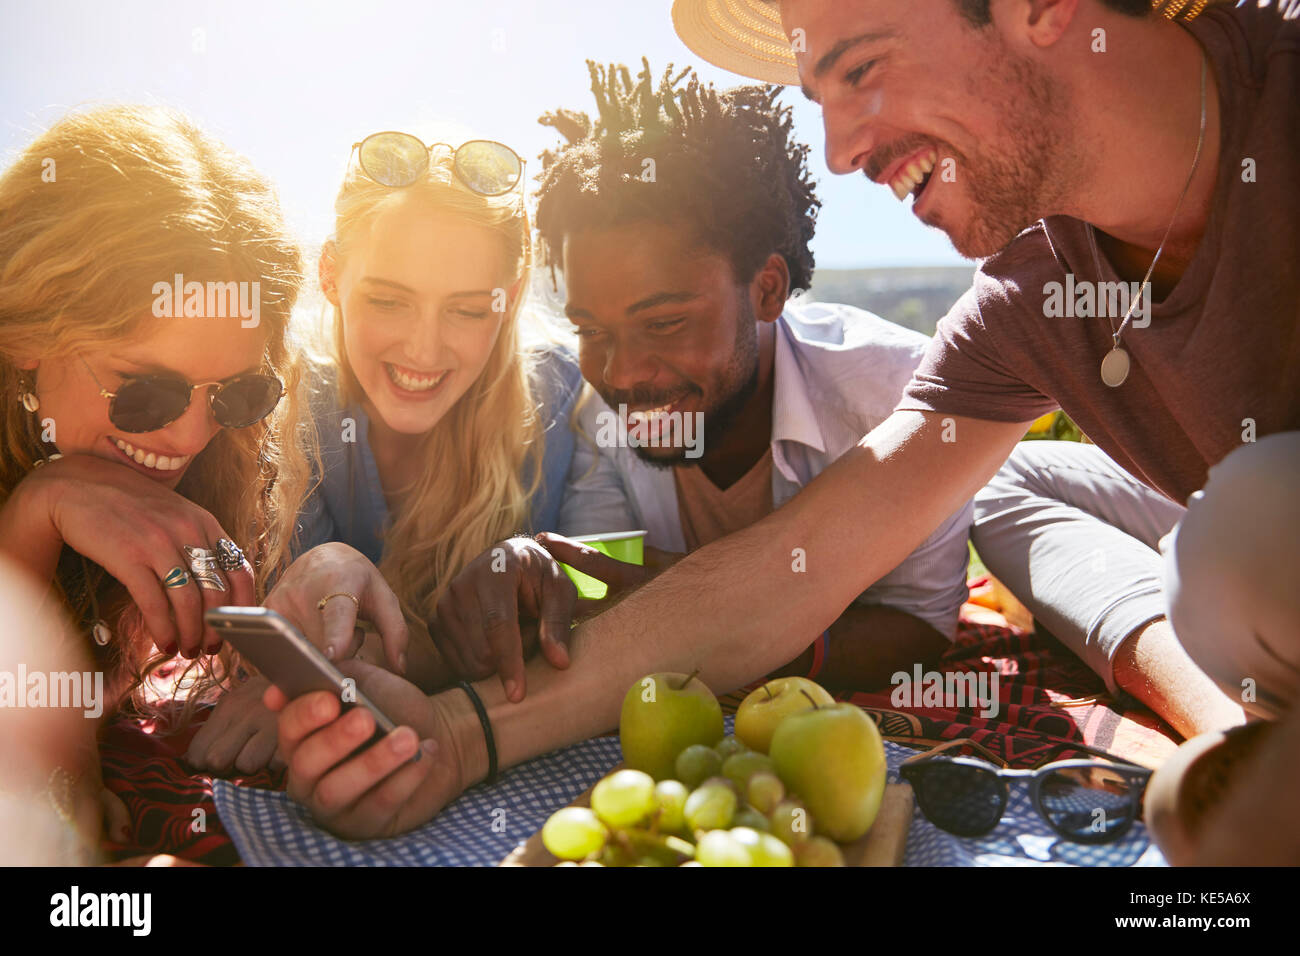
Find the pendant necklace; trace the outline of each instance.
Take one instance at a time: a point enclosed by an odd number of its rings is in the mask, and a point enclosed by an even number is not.
[[[1118,330],[1113,330],[1113,346],[1101,362],[1100,370],[1103,383],[1110,387],[1117,387],[1123,384],[1127,378],[1131,367],[1131,360],[1127,351],[1121,347],[1121,340],[1139,303],[1147,293],[1148,283],[1176,221],[1180,209],[1196,173],[1204,142],[1206,126],[1206,87],[1208,63],[1206,54],[1202,50],[1200,127],[1197,146],[1191,170],[1186,183],[1175,207],[1173,216],[1140,287],[1138,295],[1130,304]]]

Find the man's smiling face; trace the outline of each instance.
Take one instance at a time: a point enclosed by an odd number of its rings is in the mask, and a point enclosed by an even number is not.
[[[732,264],[721,254],[685,240],[686,229],[675,225],[640,223],[634,225],[585,230],[566,236],[562,253],[567,294],[566,313],[575,325],[580,345],[580,363],[584,377],[612,408],[625,405],[630,415],[647,416],[648,429],[655,438],[661,413],[703,414],[705,449],[717,446],[735,416],[753,394],[759,366],[756,316],[749,286],[738,282]],[[639,447],[634,450],[643,460],[658,465],[698,464],[680,447]]]
[[[805,95],[822,106],[828,168],[840,175],[858,170],[903,198],[914,196],[913,211],[922,221],[947,233],[959,253],[973,258],[991,255],[1039,218],[1056,212],[1072,172],[1068,98],[1062,86],[1042,65],[1009,49],[998,22],[977,29],[962,17],[954,0],[856,0],[781,0],[781,16],[787,35],[802,41],[803,51],[795,53]]]

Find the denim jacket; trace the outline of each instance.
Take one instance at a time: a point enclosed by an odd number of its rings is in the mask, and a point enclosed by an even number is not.
[[[378,565],[383,551],[383,536],[391,518],[368,439],[369,417],[360,405],[340,406],[335,370],[318,370],[312,410],[318,431],[323,475],[300,512],[295,555],[330,540],[349,544]],[[583,381],[575,357],[562,347],[542,351],[535,365],[533,385],[545,431],[541,483],[531,503],[528,526],[520,531],[557,530],[575,443],[570,418]],[[530,483],[532,474],[526,470],[521,479]]]

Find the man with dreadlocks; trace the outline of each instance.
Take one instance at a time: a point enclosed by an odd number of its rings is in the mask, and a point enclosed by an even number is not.
[[[578,331],[582,374],[598,394],[579,414],[580,442],[558,527],[571,535],[643,528],[656,568],[682,554],[749,526],[782,505],[891,412],[927,344],[925,337],[850,306],[788,303],[788,298],[811,283],[817,201],[806,165],[807,147],[793,141],[790,108],[777,105],[778,90],[754,85],[720,92],[703,85],[689,69],[655,79],[646,61],[635,81],[626,67],[588,64],[597,106],[596,116],[563,110],[543,117],[567,142],[544,156],[536,222],[550,265],[564,274],[568,315]],[[862,594],[781,672],[816,676],[828,685],[886,686],[894,673],[934,661],[953,637],[965,587],[971,505],[966,502],[907,558]],[[441,613],[470,627],[442,629],[448,659],[467,663],[461,677],[484,678],[496,673],[516,700],[535,615],[548,660],[562,662],[574,595],[546,585],[556,578],[553,556],[619,587],[644,582],[646,571],[617,563],[554,534],[505,541],[460,574]],[[795,550],[791,563],[798,571],[805,559]]]
[[[588,439],[575,461],[576,489],[567,497],[560,526],[574,534],[645,528],[647,545],[675,553],[689,552],[757,521],[785,502],[891,412],[927,344],[925,337],[848,306],[788,304],[791,292],[808,289],[813,271],[812,239],[818,206],[802,146],[793,140],[790,108],[777,105],[777,89],[751,85],[719,93],[686,71],[654,82],[648,63],[634,82],[626,68],[590,65],[598,115],[559,113],[542,118],[565,136],[568,145],[545,155],[536,221],[550,263],[565,276],[566,313],[578,330],[582,374],[604,401],[588,402],[580,420]],[[971,507],[967,502],[916,550],[865,592],[787,669],[835,684],[881,687],[896,670],[936,658],[954,634],[965,587]],[[563,542],[547,541],[554,554],[573,558]]]

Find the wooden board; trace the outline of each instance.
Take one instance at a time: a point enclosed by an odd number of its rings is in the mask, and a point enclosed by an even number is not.
[[[905,783],[886,785],[880,811],[870,831],[855,843],[840,846],[847,865],[857,867],[878,866],[900,866],[903,859],[914,804],[911,786]],[[559,861],[543,846],[539,830],[498,865],[508,867],[537,867],[552,866]],[[569,805],[585,807],[590,805],[590,788]]]

